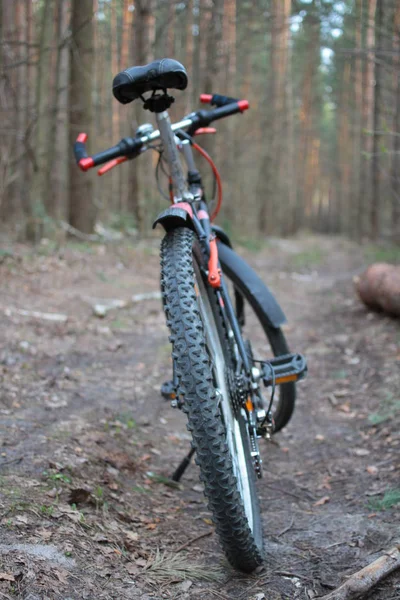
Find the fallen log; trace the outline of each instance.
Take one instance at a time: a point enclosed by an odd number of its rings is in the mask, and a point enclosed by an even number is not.
[[[353,600],[365,596],[376,584],[380,582],[391,573],[400,568],[400,544],[398,544],[376,560],[359,571],[350,576],[347,581],[334,591],[325,596],[321,597],[320,600]]]
[[[400,266],[396,266],[384,263],[376,263],[367,268],[362,274],[354,278],[355,288],[360,298],[367,307],[373,310],[383,311],[394,316],[400,316]]]

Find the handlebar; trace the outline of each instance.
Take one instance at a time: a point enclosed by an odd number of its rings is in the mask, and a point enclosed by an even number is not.
[[[113,160],[123,156],[128,158],[132,158],[136,156],[140,153],[143,144],[140,138],[124,138],[116,145],[92,156],[88,156],[85,144],[89,135],[80,132],[74,145],[74,153],[76,161],[82,171],[86,171],[93,167]]]
[[[86,143],[88,136],[86,133],[80,133],[74,145],[74,153],[76,161],[82,171],[87,171],[92,168],[102,164],[109,163],[104,167],[98,171],[100,176],[118,164],[128,159],[135,158],[140,154],[147,144],[160,138],[160,131],[156,130],[148,135],[141,137],[129,138],[131,137],[123,138],[117,145],[89,157],[86,150]],[[193,136],[201,128],[206,128],[214,121],[241,112],[243,112],[249,108],[249,102],[246,100],[238,100],[216,94],[214,95],[202,94],[200,97],[201,102],[207,102],[218,107],[212,110],[202,110],[192,113],[179,122],[172,125],[172,131],[183,130],[187,130],[188,136]],[[119,160],[122,156],[123,160]]]

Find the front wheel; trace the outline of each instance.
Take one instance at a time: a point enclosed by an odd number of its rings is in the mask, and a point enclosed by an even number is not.
[[[251,450],[246,411],[234,411],[226,382],[226,370],[225,358],[207,291],[207,285],[203,279],[197,256],[193,251],[195,240],[194,232],[186,228],[177,228],[167,233],[161,246],[161,286],[166,316],[171,335],[179,395],[183,400],[183,408],[188,418],[188,428],[191,432],[197,459],[208,502],[222,546],[232,566],[246,572],[251,572],[262,563],[264,556],[261,517],[256,488],[255,473],[251,458]]]

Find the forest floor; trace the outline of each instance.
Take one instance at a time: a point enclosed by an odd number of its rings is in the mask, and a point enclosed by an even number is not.
[[[309,378],[298,386],[298,405],[290,424],[268,444],[263,442],[264,477],[259,484],[267,553],[266,565],[250,577],[233,572],[222,554],[198,479],[198,468],[191,465],[178,488],[170,487],[168,477],[190,446],[184,416],[159,397],[160,384],[171,377],[170,348],[159,299],[130,303],[131,295],[159,290],[159,240],[113,246],[72,243],[58,249],[46,242],[35,251],[26,246],[15,246],[0,255],[0,376],[0,597],[30,599],[197,599],[310,600],[325,594],[399,541],[400,493],[399,465],[400,445],[400,322],[367,311],[354,295],[352,278],[369,262],[364,248],[337,238],[303,237],[292,240],[272,240],[254,253],[242,247],[241,252],[271,287],[289,319],[284,329],[293,350],[303,352],[309,360]],[[394,600],[400,598],[400,580],[398,572],[371,591],[368,600]],[[110,311],[103,320],[93,314],[92,305],[105,299],[127,300],[127,307]],[[52,322],[33,312],[66,314],[66,322]]]

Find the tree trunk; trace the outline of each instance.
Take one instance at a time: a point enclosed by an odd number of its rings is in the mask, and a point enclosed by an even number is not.
[[[175,39],[176,17],[176,9],[175,0],[168,0],[168,9],[167,32],[166,51],[165,56],[169,58],[175,58]]]
[[[194,12],[193,7],[194,0],[187,0],[187,5],[186,37],[185,44],[185,65],[188,75],[189,82],[188,87],[185,93],[186,97],[185,112],[186,114],[190,112],[192,108],[192,99],[193,79],[194,75],[193,71],[194,55],[194,37],[193,33],[194,17]]]
[[[69,144],[68,117],[69,75],[69,49],[68,44],[64,44],[60,49],[58,81],[58,116],[56,124],[56,138],[54,155],[57,168],[52,175],[52,184],[58,192],[58,198],[56,212],[56,217],[64,220],[68,220],[68,191],[69,183],[68,178],[69,172],[69,168],[68,164],[71,151]],[[69,15],[70,9],[69,2],[62,2],[62,12],[61,16],[62,32],[63,39],[66,35],[69,27]]]
[[[117,10],[116,1],[112,0],[110,8],[111,8],[111,63],[112,77],[115,77],[119,71],[118,39],[117,22]],[[111,177],[111,197],[107,203],[103,207],[106,212],[112,211],[119,208],[119,204],[118,199],[120,190],[119,187],[119,180],[120,172],[117,168],[110,173]],[[112,144],[116,144],[119,140],[120,132],[120,104],[114,101],[111,106],[112,114]]]
[[[16,61],[15,43],[16,35],[15,4],[9,0],[0,6],[1,19],[0,30],[1,35],[0,54],[0,133],[0,201],[2,217],[7,218],[14,212],[17,172],[17,155],[18,149],[16,132],[18,128],[17,93],[17,73],[13,65]]]
[[[395,55],[393,59],[394,81],[394,90],[395,110],[393,127],[394,131],[393,150],[393,155],[391,172],[392,190],[392,238],[398,244],[400,244],[400,4],[397,4],[394,22],[394,27],[393,48]]]
[[[366,33],[363,78],[362,132],[361,141],[362,152],[360,162],[360,180],[358,200],[358,213],[360,216],[359,224],[361,237],[367,230],[367,225],[365,215],[370,204],[371,192],[371,165],[370,160],[372,152],[372,138],[371,134],[373,127],[374,103],[374,58],[373,49],[375,45],[375,13],[377,0],[365,0],[366,4]]]
[[[131,40],[133,29],[133,22],[134,14],[132,0],[124,0],[123,14],[122,35],[119,70],[123,70],[134,65],[134,56],[131,50],[132,46]],[[129,179],[130,181],[130,174],[129,170],[133,165],[132,161],[129,166],[119,171],[121,182],[121,188],[119,209],[122,213],[128,211],[130,192]],[[120,112],[120,137],[124,137],[130,133],[130,128],[131,124],[129,118],[126,106],[116,103]]]
[[[354,127],[352,151],[352,168],[353,172],[350,228],[353,235],[360,238],[360,224],[362,220],[362,207],[358,206],[358,203],[354,200],[359,197],[359,188],[360,182],[358,176],[360,171],[361,153],[362,129],[362,106],[363,98],[362,65],[362,55],[361,57],[362,46],[363,0],[356,0],[355,35],[355,48],[357,53],[354,62],[354,104],[353,115]]]
[[[381,125],[381,115],[383,100],[383,91],[382,87],[383,81],[383,71],[382,62],[383,58],[381,53],[383,42],[384,4],[384,0],[381,0],[377,3],[375,24],[376,32],[375,73],[375,86],[373,120],[373,127],[372,172],[372,194],[370,210],[370,232],[373,239],[378,237],[380,224],[379,217],[379,211],[381,203],[380,194],[380,159],[381,147],[380,149],[381,135],[380,131]]]
[[[319,141],[315,128],[315,115],[317,108],[317,79],[320,61],[320,14],[316,11],[314,1],[310,7],[310,11],[305,18],[304,28],[308,38],[305,57],[306,65],[302,83],[302,98],[300,112],[300,125],[301,129],[299,147],[299,164],[300,168],[297,179],[300,190],[297,211],[297,223],[299,227],[312,220],[313,205],[313,198],[315,189],[316,166],[319,161]]]
[[[38,64],[36,76],[35,105],[35,112],[36,124],[34,141],[35,155],[35,163],[32,184],[31,200],[33,215],[33,221],[28,232],[28,236],[36,239],[43,234],[44,218],[46,214],[46,197],[47,193],[46,164],[48,157],[48,149],[50,126],[50,103],[49,98],[51,94],[51,60],[52,56],[51,47],[54,40],[54,15],[55,3],[51,0],[45,0],[43,5],[40,26],[39,51]]]
[[[62,39],[63,25],[63,3],[57,3],[55,6],[55,38],[57,43],[55,69],[54,70],[54,80],[52,88],[50,92],[49,120],[48,135],[44,166],[44,180],[43,201],[47,214],[54,218],[58,212],[58,196],[55,195],[52,186],[52,179],[54,166],[53,161],[56,151],[57,129],[57,124],[59,112],[59,102],[61,90],[61,78],[62,72],[61,68],[62,48],[61,43]],[[56,162],[56,168],[60,167]]]
[[[351,88],[351,65],[349,60],[346,60],[343,71],[341,96],[339,110],[339,128],[338,153],[340,180],[339,189],[338,216],[338,232],[343,233],[348,227],[349,219],[350,195],[351,161],[350,121],[350,102],[349,100]]]
[[[93,41],[93,0],[72,0],[71,31],[72,38],[70,52],[70,84],[69,107],[70,147],[72,147],[79,133],[83,132],[92,133],[92,97]],[[81,173],[77,167],[75,161],[71,158],[69,175],[70,179],[69,222],[75,228],[86,233],[92,233],[96,217],[96,211],[92,195],[92,178],[87,174]]]
[[[271,37],[270,60],[270,75],[268,83],[268,98],[265,130],[270,133],[261,163],[258,187],[259,215],[259,228],[262,233],[273,232],[286,233],[291,226],[286,225],[286,213],[293,198],[290,191],[290,183],[287,179],[294,177],[294,173],[289,173],[289,162],[290,150],[289,145],[288,84],[289,49],[291,0],[272,0],[271,9]]]
[[[136,42],[134,50],[135,60],[136,64],[143,65],[152,61],[154,55],[155,29],[154,0],[138,0],[135,5],[134,35]],[[146,192],[148,191],[149,179],[144,174],[139,180],[137,160],[130,161],[130,183],[129,208],[135,218],[137,229],[143,234],[146,225],[145,218],[144,202],[147,200]],[[137,102],[135,106],[136,123],[138,125],[143,117],[143,109],[141,103]],[[142,189],[144,193],[144,197],[142,197]]]

